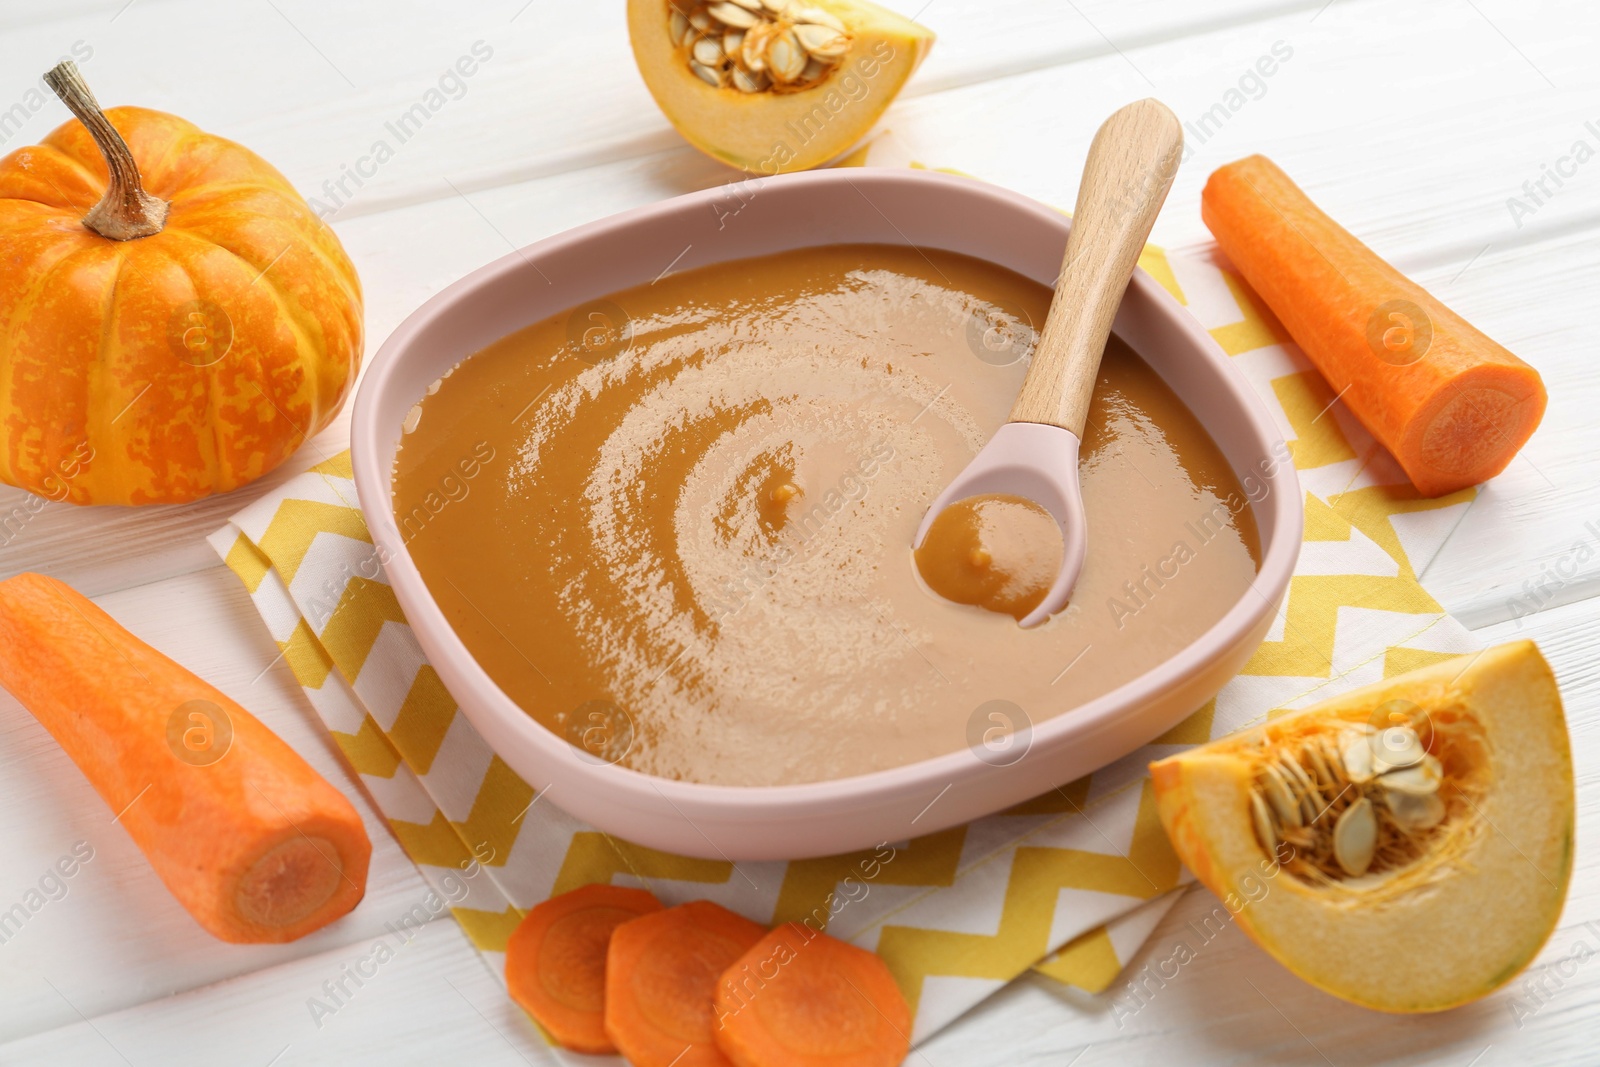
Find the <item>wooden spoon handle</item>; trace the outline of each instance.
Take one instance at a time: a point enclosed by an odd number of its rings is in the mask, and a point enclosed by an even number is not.
[[[1115,314],[1178,167],[1183,144],[1181,125],[1170,110],[1153,98],[1122,107],[1104,122],[1090,146],[1063,262],[1048,318],[1009,421],[1052,424],[1081,437],[1099,365]]]

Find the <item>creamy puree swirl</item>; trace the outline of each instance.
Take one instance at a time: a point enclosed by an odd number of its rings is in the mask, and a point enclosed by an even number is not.
[[[1012,617],[937,597],[918,577],[909,543],[926,505],[1006,418],[1049,304],[1049,290],[992,264],[945,252],[884,246],[822,246],[678,273],[527,327],[459,363],[411,413],[396,466],[394,508],[413,560],[460,638],[499,686],[537,721],[574,743],[574,755],[672,778],[733,785],[774,785],[846,777],[965,749],[991,760],[1016,738],[994,736],[994,707],[1018,709],[1005,720],[1039,724],[1137,677],[1197,638],[1237,600],[1256,572],[1257,534],[1239,482],[1191,413],[1141,360],[1115,338],[1105,356],[1085,435],[1081,473],[1090,534],[1087,562],[1069,608],[1043,626],[1024,632]]]

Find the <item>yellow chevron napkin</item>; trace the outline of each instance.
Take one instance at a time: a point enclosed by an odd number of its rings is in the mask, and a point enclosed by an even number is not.
[[[357,505],[347,453],[323,463],[235,515],[210,541],[243,582],[304,691],[437,898],[427,920],[448,907],[497,974],[506,940],[526,909],[553,895],[596,880],[646,887],[669,904],[707,897],[763,923],[803,919],[882,955],[915,1011],[914,1041],[921,1041],[1030,967],[1094,993],[1109,988],[1187,882],[1156,817],[1144,764],[1289,708],[1472,648],[1470,636],[1418,585],[1417,576],[1474,498],[1473,490],[1434,500],[1419,499],[1388,455],[1358,426],[1238,279],[1207,258],[1173,258],[1150,248],[1141,263],[1207,326],[1277,419],[1306,489],[1305,547],[1285,605],[1260,650],[1212,702],[1129,758],[1005,812],[934,834],[839,857],[737,865],[676,856],[642,847],[579,823],[513,773],[479,737],[426,662],[387,584]]]

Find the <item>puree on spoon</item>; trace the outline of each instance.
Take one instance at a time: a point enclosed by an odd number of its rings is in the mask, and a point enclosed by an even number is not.
[[[934,249],[842,244],[796,250],[673,274],[529,326],[462,360],[411,413],[394,473],[394,512],[413,561],[463,643],[507,695],[585,758],[707,784],[772,785],[842,778],[962,750],[991,725],[978,709],[1003,699],[1036,725],[1128,682],[1184,648],[1220,619],[1256,575],[1257,534],[1245,493],[1214,443],[1166,383],[1114,336],[1107,347],[1084,435],[1080,473],[1092,542],[1070,606],[1037,629],[1022,631],[1010,613],[942,599],[921,578],[909,544],[926,505],[1006,419],[1052,294],[1044,287],[993,264]],[[1035,540],[1012,507],[980,502],[953,542],[989,553],[990,602],[1011,605],[1034,580],[1012,557]]]
[[[1009,494],[986,494],[961,500],[944,509],[934,521],[922,546],[914,551],[917,569],[931,590],[948,600],[1014,616],[1019,622],[1041,602],[1057,574],[1062,551],[1062,537],[1054,518],[1036,502]]]

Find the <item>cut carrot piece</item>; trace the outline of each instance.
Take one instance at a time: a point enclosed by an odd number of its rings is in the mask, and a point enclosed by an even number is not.
[[[909,1049],[911,1013],[886,964],[873,953],[792,922],[774,929],[722,975],[717,986],[718,1045],[736,1067],[891,1067],[902,1062]]]
[[[0,682],[51,734],[89,780],[176,899],[211,934],[228,942],[279,943],[302,937],[351,911],[363,896],[372,846],[353,805],[285,743],[229,697],[130,634],[96,605],[59,581],[26,572],[0,582]]]
[[[512,935],[507,946],[506,979],[510,995],[563,1047],[583,1053],[613,1053],[618,1051],[605,1032],[604,1013],[607,951],[614,931],[623,924],[664,908],[658,899],[645,890],[592,883],[545,901],[529,911]]]
[[[728,1067],[729,1062],[716,1045],[714,1003],[718,979],[728,967],[763,937],[767,929],[718,905],[696,900],[619,926],[612,938],[606,966],[605,1030],[618,1050],[636,1067]]]
[[[1547,403],[1539,373],[1400,273],[1327,216],[1271,161],[1257,154],[1227,165],[1211,174],[1202,196],[1202,216],[1223,251],[1268,305],[1354,415],[1392,453],[1420,493],[1435,497],[1474,485],[1501,472],[1538,426]]]

